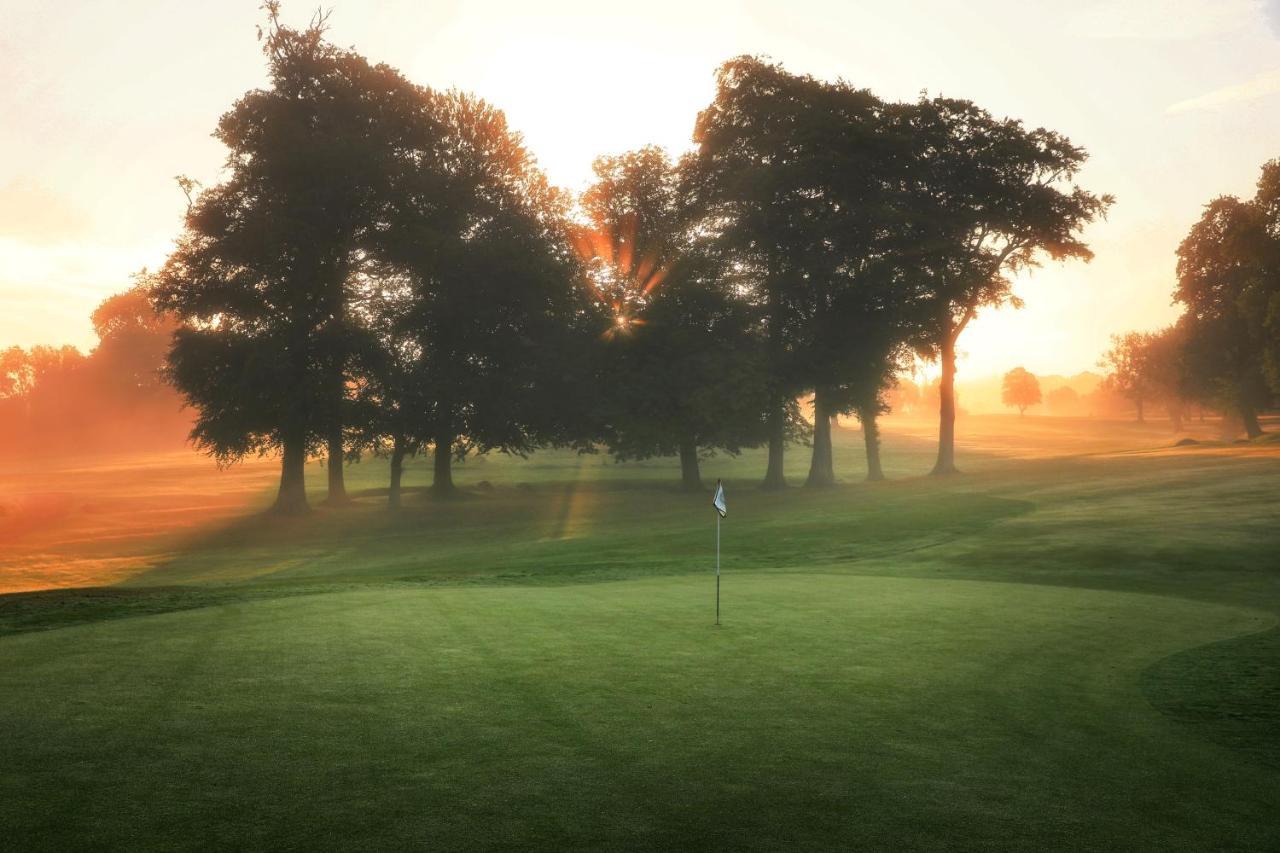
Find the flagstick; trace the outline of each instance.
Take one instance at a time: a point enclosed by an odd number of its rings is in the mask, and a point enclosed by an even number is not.
[[[716,620],[715,622],[716,626],[720,626],[720,535],[721,517],[717,511],[716,520]]]

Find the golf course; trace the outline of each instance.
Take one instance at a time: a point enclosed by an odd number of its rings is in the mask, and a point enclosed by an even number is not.
[[[885,483],[865,483],[858,428],[834,429],[835,488],[759,491],[764,451],[706,459],[704,476],[724,479],[729,511],[722,527],[722,625],[714,626],[714,515],[709,495],[680,492],[677,459],[627,463],[564,451],[473,457],[456,466],[457,499],[431,498],[429,459],[409,463],[401,509],[386,509],[386,463],[370,457],[346,470],[352,503],[288,519],[264,515],[279,470],[266,461],[220,471],[195,453],[5,466],[0,562],[12,591],[0,600],[0,828],[10,849],[193,849],[918,850],[1270,850],[1280,838],[1280,507],[1280,443],[1213,441],[1214,425],[1190,424],[1201,443],[1175,448],[1165,424],[976,415],[962,422],[956,478],[925,477],[934,451],[927,422],[885,420]],[[788,454],[788,477],[800,483],[808,460],[801,449]],[[323,465],[307,466],[316,503],[323,497]]]

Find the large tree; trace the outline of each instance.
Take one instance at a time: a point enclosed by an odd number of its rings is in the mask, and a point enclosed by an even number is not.
[[[395,71],[325,42],[322,16],[302,31],[280,25],[276,3],[267,3],[270,21],[263,39],[270,86],[247,93],[221,119],[214,135],[229,148],[224,181],[198,194],[188,210],[185,231],[152,288],[156,306],[183,320],[169,357],[170,377],[198,412],[192,438],[224,463],[254,452],[282,451],[282,473],[276,508],[289,513],[305,509],[304,464],[309,453],[326,446],[330,460],[330,497],[342,500],[343,417],[347,408],[353,333],[348,290],[364,239],[374,224],[387,179],[402,150],[401,137],[417,125],[407,119],[419,109],[415,93]]]
[[[788,409],[799,392],[814,391],[814,444],[808,485],[827,485],[834,481],[829,424],[835,414],[857,411],[867,427],[871,477],[878,477],[874,420],[896,364],[895,354],[905,341],[904,310],[912,301],[894,272],[896,265],[893,199],[897,184],[894,165],[904,153],[895,135],[885,132],[885,105],[868,93],[842,82],[825,83],[749,56],[726,62],[719,72],[716,100],[699,115],[696,131],[710,222],[737,267],[751,276],[753,297],[762,314],[772,377],[767,488],[784,487],[783,464]]]
[[[753,311],[732,295],[732,271],[709,250],[696,226],[698,219],[688,178],[689,160],[682,174],[661,149],[651,147],[597,159],[594,165],[596,180],[580,200],[586,221],[575,239],[581,256],[589,263],[599,301],[608,308],[614,321],[602,341],[606,382],[602,385],[601,418],[608,447],[618,460],[679,454],[682,486],[689,491],[702,489],[699,457],[721,450],[734,454],[765,439],[761,415],[769,402],[760,390],[767,386],[757,339],[752,333]]]
[[[416,94],[432,121],[399,174],[384,228],[372,245],[378,265],[393,272],[402,291],[393,301],[382,346],[400,377],[383,384],[406,432],[403,442],[434,448],[434,491],[440,495],[453,494],[452,461],[474,450],[524,454],[544,443],[572,443],[582,440],[582,418],[593,383],[586,341],[600,329],[571,246],[567,224],[568,197],[550,185],[501,111],[470,94],[421,90]]]
[[[1274,254],[1265,205],[1224,195],[1210,202],[1178,249],[1176,300],[1187,308],[1182,323],[1186,337],[1184,353],[1189,385],[1203,397],[1213,399],[1239,415],[1250,438],[1262,434],[1257,414],[1269,404],[1272,394],[1265,375],[1269,340],[1268,318],[1269,293],[1278,270],[1270,265]]]
[[[1081,230],[1108,210],[1112,197],[1094,195],[1073,183],[1087,153],[1062,135],[1042,128],[1028,129],[1018,120],[997,118],[971,102],[940,97],[894,107],[896,136],[910,145],[903,182],[901,227],[917,249],[904,259],[928,308],[928,332],[920,349],[941,361],[939,449],[934,474],[955,472],[956,352],[960,336],[983,308],[1022,304],[1013,291],[1013,275],[1037,265],[1042,258],[1090,260],[1092,254],[1081,238]]]

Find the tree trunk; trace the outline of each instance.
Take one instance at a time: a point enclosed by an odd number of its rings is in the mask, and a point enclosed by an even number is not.
[[[826,400],[826,393],[819,388],[814,395],[814,431],[810,470],[805,485],[809,487],[827,487],[835,484],[832,444],[830,408]]]
[[[783,466],[784,460],[785,425],[785,412],[782,407],[778,407],[769,415],[769,425],[768,464],[765,478],[762,487],[766,490],[778,490],[785,489],[787,485]]]
[[[881,464],[880,451],[880,438],[877,420],[877,411],[874,405],[859,407],[858,414],[863,430],[867,461],[867,481],[880,481],[885,479]]]
[[[400,507],[402,490],[401,486],[404,460],[407,453],[406,445],[402,436],[396,436],[390,461],[390,483],[388,493],[388,503],[390,508],[395,509]]]
[[[937,461],[931,473],[935,475],[947,475],[957,473],[955,462],[955,425],[956,407],[955,403],[956,345],[956,335],[948,322],[943,339],[941,358],[942,372],[939,385],[940,399],[939,443]]]
[[[453,436],[447,433],[443,433],[436,438],[434,456],[434,466],[432,490],[433,494],[444,497],[456,494],[456,489],[453,482],[451,469]]]
[[[329,430],[327,454],[328,492],[325,503],[330,504],[341,504],[349,502],[345,489],[344,476],[344,449],[341,423],[335,423]]]
[[[1168,407],[1168,411],[1172,424],[1172,430],[1175,432],[1182,432],[1184,427],[1182,407],[1176,404],[1173,404]]]
[[[272,510],[278,514],[292,515],[305,513],[309,510],[305,488],[306,443],[302,430],[295,430],[283,436],[281,477],[277,499]]]
[[[682,488],[686,491],[699,492],[703,490],[700,474],[697,445],[692,439],[680,443],[679,451],[681,467]]]
[[[1254,439],[1260,437],[1263,433],[1258,418],[1257,413],[1253,406],[1246,404],[1240,404],[1240,412],[1246,434],[1249,439]]]
[[[1139,397],[1135,399],[1135,403],[1137,412],[1137,423],[1145,423],[1144,416],[1144,403],[1143,398]]]

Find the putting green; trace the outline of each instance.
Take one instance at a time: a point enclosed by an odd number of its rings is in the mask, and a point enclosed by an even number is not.
[[[723,628],[711,627],[710,578],[689,576],[561,586],[426,588],[410,585],[276,599],[98,623],[0,638],[0,826],[27,847],[249,847],[644,849],[1263,849],[1277,838],[1276,775],[1153,709],[1140,690],[1141,673],[1173,653],[1274,625],[1268,612],[1156,595],[1010,583],[758,572],[726,579]]]

